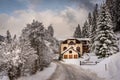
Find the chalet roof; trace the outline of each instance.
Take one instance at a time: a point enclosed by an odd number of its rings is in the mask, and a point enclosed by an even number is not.
[[[72,40],[85,41],[90,41],[92,39],[88,38],[70,38],[66,39],[59,39],[60,42],[63,42],[68,40]]]
[[[74,38],[76,39],[80,41],[81,41],[85,40],[90,41],[90,38]]]
[[[71,49],[80,55],[81,54],[77,51],[71,46],[72,47],[70,47],[61,53],[63,56],[63,54]]]
[[[68,39],[61,41],[60,42],[64,44],[67,44],[67,41],[70,40],[76,40],[76,43],[81,43],[81,41],[90,41],[90,38],[72,38],[74,39],[71,38],[69,39]]]

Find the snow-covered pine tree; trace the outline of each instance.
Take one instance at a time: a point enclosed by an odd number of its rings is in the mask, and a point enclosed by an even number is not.
[[[93,20],[93,18],[90,12],[88,15],[88,19],[89,31],[89,38],[90,38],[94,37],[91,35],[93,35],[92,33],[93,25],[92,27]]]
[[[20,41],[19,46],[20,51],[19,56],[21,63],[20,70],[21,68],[21,74],[22,76],[26,74],[32,74],[36,73],[38,69],[37,70],[36,60],[38,59],[38,55],[34,54],[37,52],[33,49],[35,48],[32,48],[29,40],[27,39],[29,38],[20,37]],[[26,35],[25,33],[24,35]]]
[[[4,41],[5,37],[1,35],[0,36],[0,42]]]
[[[114,17],[115,20],[114,23],[116,20],[116,26],[114,31],[120,31],[120,0],[114,0],[115,5],[114,3],[113,8],[112,10],[116,13],[114,15],[115,19]]]
[[[17,38],[16,33],[13,38],[13,40],[16,40],[16,36]]]
[[[90,12],[88,15],[88,21],[89,25],[92,25],[92,16]]]
[[[82,37],[85,38],[89,38],[90,34],[90,27],[87,21],[84,23],[84,25],[82,31]]]
[[[11,43],[12,39],[11,35],[8,29],[7,31],[6,35],[7,33],[6,40],[8,43]]]
[[[53,42],[54,30],[51,24],[49,27],[48,25],[48,29],[45,29],[45,31],[44,36],[45,34],[44,40],[46,40],[52,43]]]
[[[0,66],[3,68],[0,68],[4,71],[7,71],[8,75],[10,79],[10,80],[14,80],[18,77],[20,76],[19,65],[21,62],[19,56],[19,49],[18,45],[19,47],[17,40],[13,40],[13,41],[10,42],[12,43],[9,43],[5,41],[3,42],[0,50],[0,61],[1,65]]]
[[[54,34],[54,30],[51,24],[49,27],[48,25],[48,31],[49,33],[53,38]]]
[[[96,34],[97,24],[98,12],[98,3],[97,5],[96,3],[95,8],[93,12],[92,24],[91,29],[91,43],[95,42],[94,41],[95,36]]]
[[[113,24],[113,27],[116,32],[117,21],[117,17],[118,19],[117,14],[118,16],[117,12],[117,8],[118,4],[116,7],[116,1],[118,0],[106,0],[106,5],[108,8],[111,15],[112,20]]]
[[[114,31],[120,31],[120,26],[119,28],[120,24],[120,0],[106,0],[106,3],[110,11],[110,15],[111,14],[114,27]]]
[[[22,35],[24,38],[26,38],[24,37],[28,38],[28,39],[30,42],[31,47],[35,49],[33,50],[35,50],[37,55],[38,55],[37,64],[36,63],[38,69],[39,68],[40,70],[44,70],[42,69],[46,66],[48,66],[48,62],[45,61],[49,61],[49,64],[51,62],[50,57],[52,55],[48,54],[51,53],[47,50],[46,49],[46,48],[50,49],[46,46],[45,39],[48,39],[45,37],[47,37],[45,33],[46,33],[46,31],[43,25],[41,25],[43,24],[37,21],[33,20],[33,22],[32,23],[27,25],[27,28],[26,26],[24,30],[23,28]],[[45,55],[47,55],[47,59],[46,56]],[[27,35],[24,35],[25,34]]]
[[[40,56],[39,54],[41,54],[41,51],[39,49],[39,45],[42,45],[39,43],[43,40],[44,34],[44,28],[41,22],[40,24],[38,21],[32,20],[34,21],[30,24],[27,24],[27,28],[26,26],[22,31],[22,35],[20,36],[24,39],[29,41],[32,48],[34,48],[35,52],[36,50],[36,55],[38,55],[38,58],[36,64],[37,68],[36,66],[37,70],[40,69],[40,65],[39,67],[40,63],[40,60],[39,62]]]
[[[75,30],[73,37],[76,38],[81,38],[82,37],[80,25],[78,23],[78,25]]]
[[[117,40],[115,35],[113,31],[113,27],[110,14],[108,9],[104,3],[101,7],[99,16],[97,24],[97,32],[94,40],[95,40],[93,45],[93,49],[96,55],[99,55],[99,57],[104,57],[117,53],[119,50],[117,44]]]

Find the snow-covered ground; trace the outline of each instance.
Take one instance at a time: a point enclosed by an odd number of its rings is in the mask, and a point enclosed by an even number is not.
[[[116,54],[115,54],[108,58],[103,59],[103,60],[100,61],[102,62],[95,64],[97,65],[80,65],[80,60],[82,59],[68,59],[64,60],[63,64],[64,63],[71,64],[76,64],[74,65],[79,66],[88,71],[96,73],[99,77],[104,78],[106,80],[120,80],[120,75],[119,77],[120,71],[120,52]],[[97,58],[94,56],[93,57],[92,56],[90,60],[92,61],[95,60],[96,62]]]
[[[25,77],[22,77],[17,80],[46,80],[51,77],[54,72],[55,72],[57,65],[55,63],[51,63],[51,65],[49,67],[44,69],[43,71],[39,72],[38,72],[34,75],[29,76]]]
[[[9,80],[9,79],[6,72],[2,71],[4,72],[0,72],[0,80]]]
[[[85,69],[88,69],[92,71],[92,72],[96,72],[98,75],[99,76],[107,79],[108,80],[120,80],[120,75],[119,77],[120,71],[120,60],[119,62],[120,57],[120,53],[116,53],[118,54],[114,54],[114,55],[110,57],[105,59],[98,64],[94,66],[90,67],[91,66],[81,66]]]
[[[99,77],[104,78],[106,80],[120,80],[120,75],[119,77],[120,71],[120,52],[118,53],[113,55],[107,58],[103,59],[98,59],[95,55],[90,53],[89,56],[84,56],[83,58],[79,59],[64,59],[62,62],[66,64],[73,64],[77,66],[81,67],[86,70],[92,72],[96,73]],[[91,62],[95,63],[96,61],[99,62],[99,63],[91,65],[89,64],[84,65],[80,65],[80,61],[84,61],[84,62],[88,60],[90,62]],[[120,50],[120,32],[115,34],[117,34],[118,42],[118,46]]]
[[[83,62],[91,62],[89,63],[85,63],[88,64],[92,64],[90,65],[95,64],[97,63],[95,62],[99,62],[104,59],[98,59],[97,55],[96,57],[95,54],[91,53],[89,53],[83,56],[81,57],[83,58],[75,59],[63,59],[63,61],[61,61],[61,62],[69,64],[73,64],[80,65],[80,61]],[[83,64],[83,63],[82,62],[82,64]]]

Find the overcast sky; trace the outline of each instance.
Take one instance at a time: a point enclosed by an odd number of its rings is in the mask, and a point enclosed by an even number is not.
[[[99,4],[103,1],[101,0],[0,0],[0,35],[5,35],[6,31],[6,30],[10,30],[13,36],[15,34],[19,35],[21,34],[21,30],[25,27],[27,23],[31,23],[33,19],[37,20],[43,23],[43,24],[46,28],[51,24],[53,25],[55,32],[55,37],[60,38],[68,38],[72,35],[74,31],[76,26],[79,24],[82,26],[87,17],[88,13],[89,12],[93,10],[94,6],[97,2]]]

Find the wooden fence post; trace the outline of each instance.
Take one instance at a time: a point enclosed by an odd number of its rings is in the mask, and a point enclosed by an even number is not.
[[[81,62],[80,60],[80,64],[81,66]]]
[[[107,64],[105,64],[105,71],[107,71]]]

